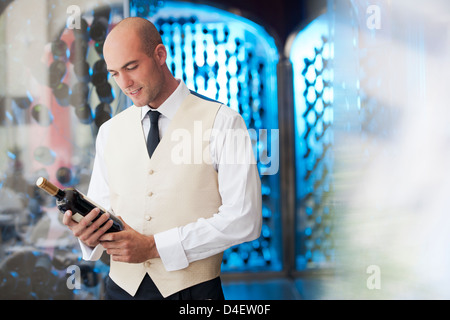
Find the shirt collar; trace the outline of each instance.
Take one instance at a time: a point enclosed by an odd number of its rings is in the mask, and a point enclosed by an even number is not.
[[[180,83],[176,89],[156,110],[166,117],[171,121],[173,117],[185,98],[189,95],[190,92],[185,83],[182,80],[178,79],[176,80]],[[148,105],[141,108],[141,121],[143,120],[149,110],[153,110]]]

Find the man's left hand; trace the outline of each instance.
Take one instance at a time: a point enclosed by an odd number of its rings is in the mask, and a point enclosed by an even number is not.
[[[153,235],[149,236],[143,235],[136,231],[128,225],[119,217],[122,220],[124,227],[123,231],[104,234],[99,240],[102,245],[107,251],[107,253],[111,255],[112,260],[117,261],[131,263],[141,263],[149,259],[155,258],[159,257]]]

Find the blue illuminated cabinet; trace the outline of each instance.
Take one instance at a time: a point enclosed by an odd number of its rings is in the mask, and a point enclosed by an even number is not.
[[[317,18],[298,33],[294,37],[290,51],[290,60],[293,70],[294,121],[296,185],[295,236],[295,265],[297,270],[301,270],[318,267],[331,266],[333,261],[334,247],[332,233],[334,200],[333,193],[333,144],[334,140],[333,129],[334,112],[333,99],[333,43],[330,38],[328,17],[324,15]]]

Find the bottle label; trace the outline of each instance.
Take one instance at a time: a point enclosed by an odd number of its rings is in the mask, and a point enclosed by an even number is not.
[[[72,220],[77,221],[75,222],[79,223],[83,217],[81,214],[77,213],[73,213],[72,218]]]

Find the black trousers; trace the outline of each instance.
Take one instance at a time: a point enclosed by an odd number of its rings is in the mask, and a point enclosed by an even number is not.
[[[208,299],[213,300],[224,300],[223,292],[220,277],[201,283],[176,293],[165,298],[163,297],[147,273],[134,297],[130,295],[116,284],[109,276],[106,278],[105,289],[105,299],[108,300],[204,300]]]

